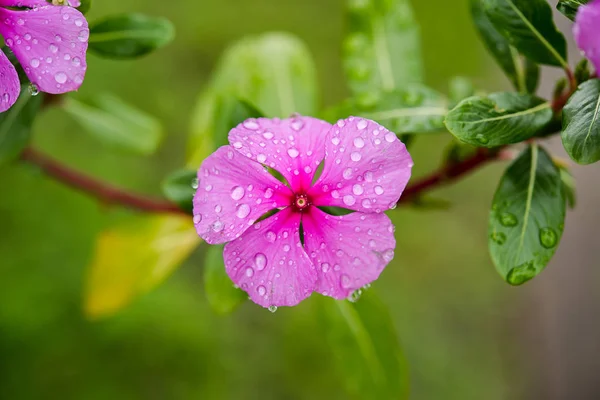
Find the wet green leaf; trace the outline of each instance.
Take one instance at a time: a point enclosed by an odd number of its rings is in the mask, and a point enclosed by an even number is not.
[[[162,182],[162,190],[166,198],[177,204],[181,209],[191,214],[193,210],[193,199],[197,182],[197,174],[195,170],[182,169],[171,174]]]
[[[582,83],[568,101],[563,110],[563,129],[561,133],[562,142],[565,149],[571,158],[579,164],[590,164],[600,160],[600,80],[594,79]]]

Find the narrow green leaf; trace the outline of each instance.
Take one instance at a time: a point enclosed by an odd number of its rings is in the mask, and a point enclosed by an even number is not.
[[[505,73],[517,91],[533,93],[537,85],[539,70],[539,66],[522,57],[517,50],[512,47],[509,42],[495,27],[488,18],[483,9],[483,0],[471,0],[471,9],[473,20],[486,47]]]
[[[84,308],[87,315],[91,318],[105,317],[114,314],[129,304],[138,296],[151,290],[162,282],[187,258],[200,242],[199,238],[193,226],[191,217],[168,215],[145,215],[132,218],[102,233],[97,240],[94,257],[89,268]]]
[[[202,93],[193,115],[190,140],[188,147],[188,165],[195,167],[218,146],[227,143],[227,133],[235,125],[231,126],[232,119],[241,123],[240,117],[252,117],[261,116],[286,118],[295,113],[306,115],[315,115],[317,108],[317,84],[315,67],[312,58],[305,45],[294,36],[281,33],[270,33],[241,40],[228,49],[220,61],[208,89]],[[245,104],[245,109],[240,109],[239,100]]]
[[[398,337],[387,309],[372,290],[367,290],[357,302],[339,301],[324,297],[315,299],[324,333],[334,356],[338,374],[350,395],[367,399],[409,399],[409,375],[407,365],[398,341]]]
[[[520,52],[530,59],[538,63],[568,68],[565,38],[557,29],[553,21],[552,10],[546,0],[482,0],[485,13],[497,30]]]
[[[544,127],[551,122],[553,115],[550,104],[541,99],[531,95],[515,93],[494,93],[485,97],[477,96],[465,99],[449,112],[445,122],[449,131],[461,141],[480,147],[492,147],[521,142],[543,131]]]
[[[223,251],[224,245],[213,245],[208,248],[205,259],[204,268],[204,279],[206,296],[209,303],[213,310],[218,314],[228,314],[232,312],[241,304],[248,299],[248,295],[240,289],[236,288],[226,272],[223,257]]]
[[[163,127],[158,119],[137,109],[111,94],[100,94],[92,98],[89,103],[84,103],[69,97],[63,106],[64,110],[77,120],[87,131],[97,139],[112,146],[143,154],[151,154],[157,149],[164,135]]]
[[[559,0],[557,5],[557,9],[568,18],[574,21],[579,7],[588,3],[591,0]]]
[[[580,164],[588,164],[596,162],[600,159],[600,80],[594,79],[585,82],[580,85],[577,90],[569,100],[563,110],[563,128],[561,135],[563,145],[570,157],[576,162]]]
[[[173,40],[175,33],[174,25],[168,19],[152,17],[140,14],[125,14],[107,17],[90,25],[89,49],[99,55],[104,57],[118,59],[129,59],[143,56],[167,44]]]
[[[389,91],[402,88],[406,83],[420,82],[423,78],[422,73],[423,69],[420,45],[420,37],[419,28],[413,15],[409,0],[348,0],[348,8],[350,32],[344,43],[344,66],[347,74],[350,87],[354,94],[362,94],[380,90]]]
[[[17,159],[29,142],[31,134],[31,128],[34,120],[38,112],[44,95],[32,96],[28,90],[26,84],[21,87],[21,93],[15,104],[8,110],[0,114],[0,166]]]
[[[195,191],[195,186],[197,186],[197,173],[193,170],[184,169],[182,170],[176,171],[167,177],[162,184],[162,190],[166,198],[177,204],[181,209],[191,214],[193,210],[193,199]]]
[[[566,166],[557,166],[559,167],[562,183],[564,193],[567,200],[567,203],[570,209],[575,209],[577,201],[576,200],[576,184],[575,179],[569,170]]]
[[[506,281],[512,285],[520,285],[538,275],[546,266],[554,254],[563,232],[566,209],[566,202],[560,172],[546,151],[532,144],[512,163],[503,176],[495,195],[489,221],[489,247],[492,259],[498,271]]]

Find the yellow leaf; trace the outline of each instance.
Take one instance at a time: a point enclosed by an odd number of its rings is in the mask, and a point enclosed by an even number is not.
[[[129,304],[138,296],[154,288],[170,275],[190,254],[200,242],[190,218],[183,216],[162,215],[154,216],[146,216],[132,218],[121,224],[101,233],[97,241],[94,258],[89,268],[85,297],[84,312],[91,318],[105,317],[115,313]]]

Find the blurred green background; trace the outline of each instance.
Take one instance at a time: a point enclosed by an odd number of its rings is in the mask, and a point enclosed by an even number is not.
[[[348,399],[332,366],[332,356],[311,309],[310,300],[293,309],[283,308],[272,314],[248,301],[232,315],[221,317],[212,312],[203,293],[203,247],[165,283],[113,318],[91,323],[81,313],[86,268],[92,256],[95,236],[127,213],[104,206],[49,179],[29,165],[16,165],[0,170],[1,193],[0,200],[0,398],[9,399]],[[487,255],[487,212],[502,166],[491,166],[448,188],[433,193],[453,201],[451,210],[428,211],[402,208],[389,213],[398,228],[396,257],[373,287],[389,307],[411,369],[412,399],[534,399],[536,371],[544,361],[531,355],[520,336],[523,329],[521,310],[527,288],[511,288],[497,275]],[[162,120],[168,133],[164,146],[151,158],[133,156],[106,148],[87,135],[61,110],[50,110],[35,122],[35,145],[68,164],[131,189],[159,196],[159,182],[171,171],[185,165],[185,146],[192,109],[218,58],[226,46],[245,35],[277,30],[291,32],[306,42],[317,63],[323,106],[332,105],[347,96],[340,59],[344,26],[344,0],[175,0],[97,0],[89,16],[91,20],[112,13],[135,11],[168,18],[176,25],[177,37],[173,44],[139,61],[113,62],[90,55],[87,79],[77,97],[108,90]],[[494,90],[508,85],[484,51],[469,20],[468,0],[412,1],[422,28],[427,84],[446,93],[448,80],[457,75],[471,77],[481,89]],[[420,139],[415,147],[416,176],[436,167],[448,137]]]

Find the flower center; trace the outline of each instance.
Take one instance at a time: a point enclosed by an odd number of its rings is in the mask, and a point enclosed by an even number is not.
[[[298,194],[295,199],[293,205],[298,211],[302,211],[306,209],[306,208],[310,206],[310,202],[308,196],[304,194]]]

